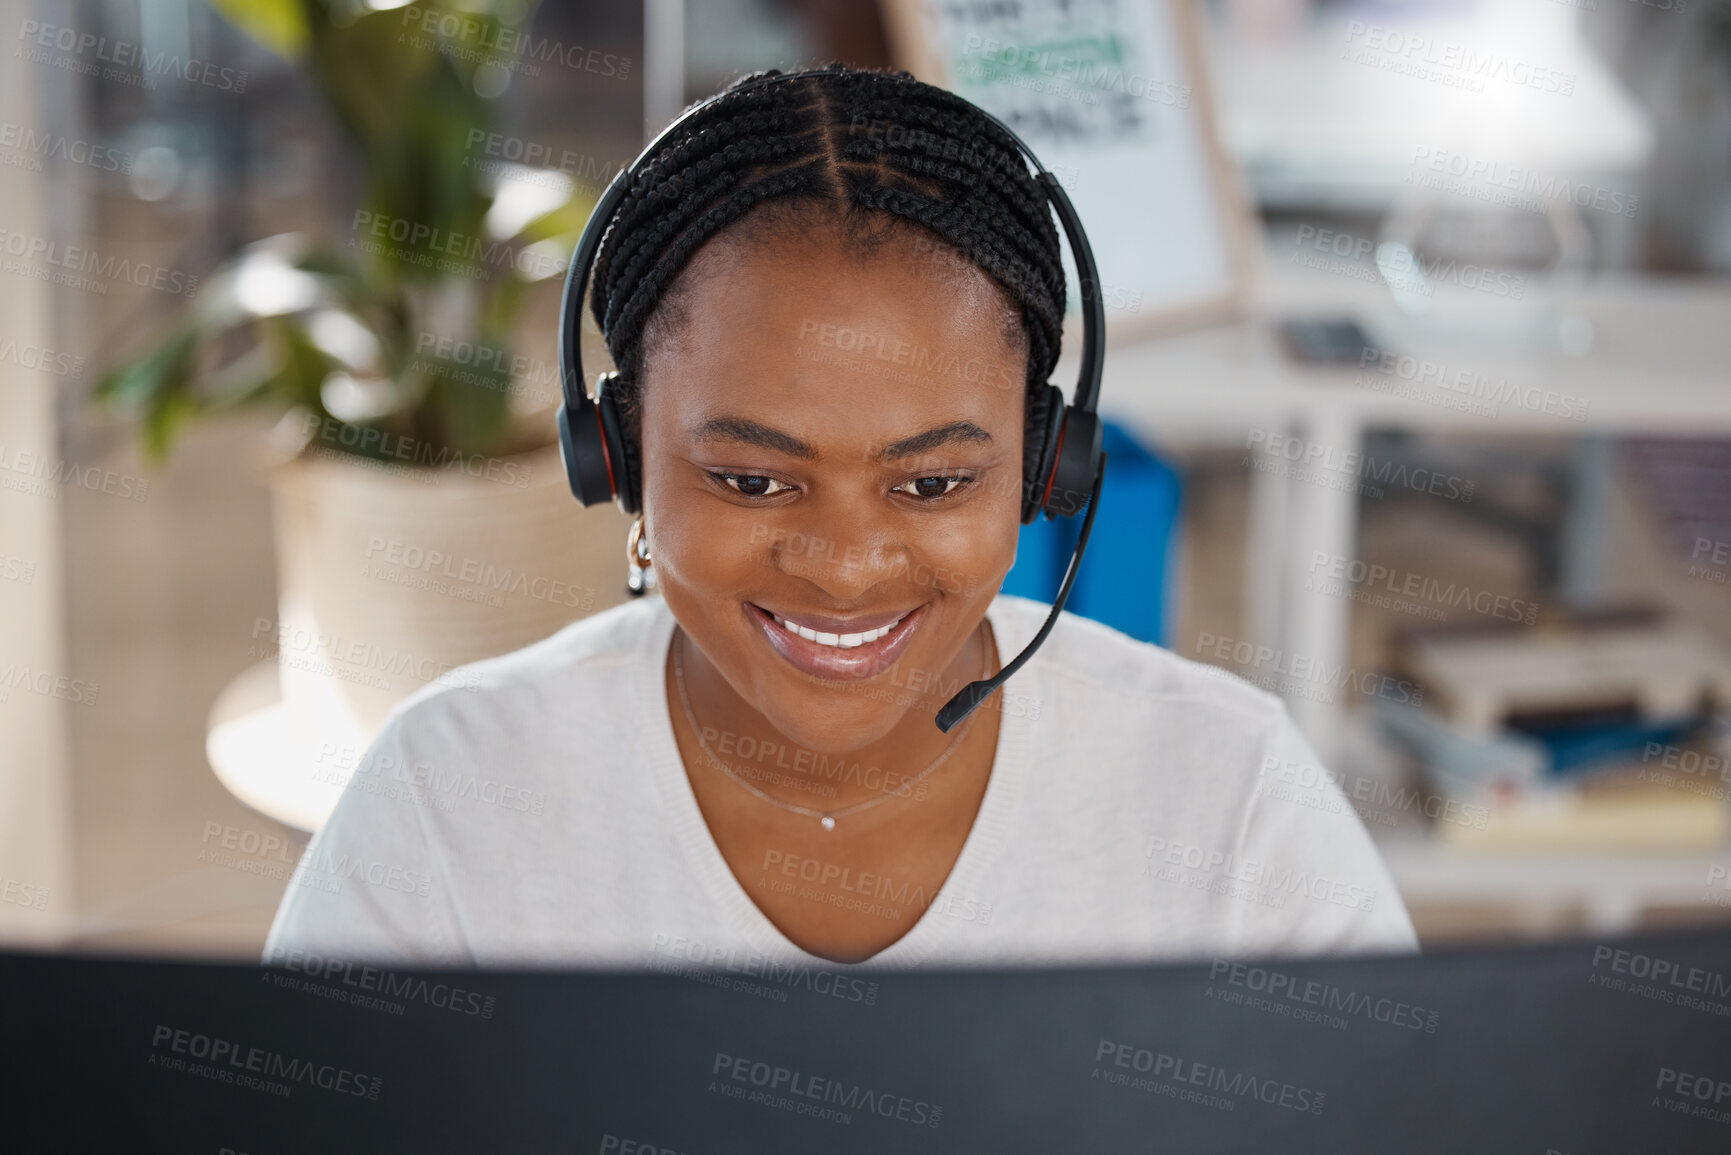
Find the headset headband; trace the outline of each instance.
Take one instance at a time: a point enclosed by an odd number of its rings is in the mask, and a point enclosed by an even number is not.
[[[623,452],[624,437],[612,405],[601,400],[611,374],[602,374],[593,397],[588,393],[581,361],[581,319],[594,259],[614,216],[637,175],[665,141],[692,118],[714,104],[759,87],[836,74],[833,69],[808,69],[758,77],[700,101],[672,121],[610,182],[588,220],[573,255],[563,290],[559,347],[563,403],[558,416],[561,447],[573,493],[586,506],[614,499],[627,514],[642,507],[638,483]],[[1055,210],[1072,252],[1080,282],[1084,327],[1080,370],[1070,403],[1066,407],[1061,392],[1048,383],[1048,418],[1034,475],[1028,479],[1021,520],[1026,524],[1043,511],[1050,517],[1073,515],[1084,505],[1101,462],[1099,426],[1095,414],[1104,358],[1104,311],[1094,256],[1079,217],[1065,191],[1020,136],[995,115],[974,105],[973,110],[997,127],[1035,169],[1034,178]]]

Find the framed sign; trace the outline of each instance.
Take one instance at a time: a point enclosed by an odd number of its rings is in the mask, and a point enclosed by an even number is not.
[[[1216,133],[1197,19],[1189,0],[879,0],[897,65],[994,113],[1019,133],[1065,187],[1087,230],[1098,265],[1109,330],[1125,337],[1224,318],[1239,312],[1248,293],[1254,229],[1242,181],[1225,156]],[[1076,271],[1066,246],[1064,260],[1073,285]],[[1072,317],[1080,311],[1072,293]]]

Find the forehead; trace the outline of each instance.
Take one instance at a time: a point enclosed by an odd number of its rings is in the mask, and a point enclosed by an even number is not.
[[[987,329],[997,325],[1006,352],[1019,352],[1023,341],[1018,307],[996,281],[958,249],[925,230],[890,217],[873,223],[874,232],[848,237],[840,226],[796,207],[774,204],[763,206],[704,243],[670,285],[653,319],[662,339],[686,336],[714,350],[723,331],[773,322],[790,307],[804,311],[823,310],[836,317],[874,312],[946,329],[959,340],[979,340]]]
[[[863,251],[833,228],[727,230],[710,241],[693,257],[660,305],[646,338],[643,389],[673,403],[682,421],[696,422],[711,411],[770,413],[784,427],[800,424],[800,414],[819,422],[821,413],[858,424],[861,402],[870,400],[874,427],[951,416],[1019,421],[1024,407],[1026,355],[1018,310],[1005,291],[979,267],[923,229],[888,229]]]

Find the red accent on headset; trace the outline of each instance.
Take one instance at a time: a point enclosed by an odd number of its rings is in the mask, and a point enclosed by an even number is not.
[[[1051,472],[1037,512],[1044,511],[1049,500],[1062,454],[1062,450],[1067,430],[1067,420],[1063,420],[1060,426],[1060,438],[1055,450],[1054,459]]]
[[[599,404],[595,404],[594,413],[599,433],[604,462],[608,475],[611,494],[616,497],[619,492],[618,486],[615,480],[606,433],[599,411]]]

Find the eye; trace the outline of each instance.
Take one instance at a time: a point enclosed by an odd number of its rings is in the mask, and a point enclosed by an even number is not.
[[[717,473],[712,475],[742,495],[749,497],[759,497],[772,496],[793,488],[764,475],[742,475]]]
[[[937,475],[913,479],[896,487],[895,491],[905,493],[917,499],[930,501],[945,497],[973,481],[972,477],[956,475]]]

